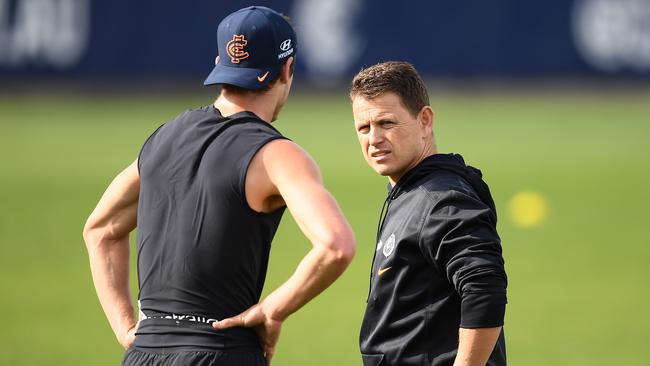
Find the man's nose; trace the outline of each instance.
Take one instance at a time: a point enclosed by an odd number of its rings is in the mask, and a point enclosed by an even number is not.
[[[381,143],[384,139],[383,132],[380,128],[371,127],[369,133],[369,144],[374,146]]]

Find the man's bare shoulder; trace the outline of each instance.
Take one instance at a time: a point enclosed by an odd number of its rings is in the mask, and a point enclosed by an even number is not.
[[[261,162],[271,176],[275,172],[281,174],[299,173],[306,170],[311,173],[318,172],[318,168],[316,163],[312,157],[299,145],[291,140],[283,139],[278,139],[270,142],[263,147],[258,154]]]
[[[268,212],[285,205],[283,197],[290,190],[295,189],[295,184],[301,184],[306,185],[310,183],[323,184],[320,172],[316,164],[306,151],[293,141],[285,139],[277,139],[267,143],[254,157],[247,172],[245,191],[247,201],[250,207],[259,212]]]

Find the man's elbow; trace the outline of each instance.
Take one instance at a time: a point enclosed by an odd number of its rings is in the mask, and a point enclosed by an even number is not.
[[[88,251],[89,251],[94,247],[97,240],[95,240],[97,236],[96,233],[96,229],[92,226],[90,222],[88,220],[84,226],[82,233],[82,236],[84,240],[85,245]]]
[[[327,262],[334,266],[344,270],[350,264],[354,257],[356,252],[356,244],[354,235],[351,230],[350,230],[334,235],[327,239],[324,247],[327,248]]]
[[[90,218],[85,224],[82,233],[86,248],[90,252],[99,247],[102,243],[106,241],[107,236],[106,229],[95,222]]]
[[[346,267],[351,263],[356,253],[356,244],[355,240],[354,235],[349,235],[348,237],[344,238],[339,241],[340,244],[337,253],[337,261],[342,264]]]

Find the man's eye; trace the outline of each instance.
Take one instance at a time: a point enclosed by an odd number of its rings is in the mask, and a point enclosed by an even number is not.
[[[360,125],[357,129],[358,132],[361,133],[367,133],[369,130],[369,126],[365,125],[361,126]]]

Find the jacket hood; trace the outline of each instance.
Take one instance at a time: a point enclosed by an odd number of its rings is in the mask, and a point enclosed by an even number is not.
[[[395,199],[406,189],[412,186],[423,177],[440,170],[448,171],[459,175],[471,185],[484,203],[490,207],[496,218],[496,208],[487,184],[483,181],[482,174],[480,170],[466,164],[462,156],[458,154],[435,154],[428,157],[423,160],[415,167],[402,176],[394,187],[389,186],[390,194],[389,192],[388,201]]]

